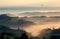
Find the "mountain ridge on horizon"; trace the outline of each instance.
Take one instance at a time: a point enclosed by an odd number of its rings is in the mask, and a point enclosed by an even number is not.
[[[60,7],[42,7],[44,6],[40,7],[27,7],[23,6],[17,7],[11,6],[13,7],[0,7],[0,10],[21,10],[19,9],[24,10],[60,10]]]

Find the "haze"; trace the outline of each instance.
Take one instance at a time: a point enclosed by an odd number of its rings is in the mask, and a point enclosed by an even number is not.
[[[41,6],[42,3],[44,6],[55,7],[59,7],[60,5],[60,0],[0,0],[0,7],[13,6],[29,6],[36,7]]]

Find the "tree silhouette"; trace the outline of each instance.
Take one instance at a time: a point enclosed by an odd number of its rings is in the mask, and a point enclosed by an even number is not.
[[[26,33],[23,33],[20,39],[28,39],[28,37]]]
[[[5,31],[3,31],[1,35],[1,39],[4,39]]]
[[[28,37],[26,33],[24,33],[20,36],[22,37],[17,37],[17,39],[28,39]]]
[[[52,34],[50,38],[51,39],[60,39],[60,28],[58,29],[56,29],[52,30]]]

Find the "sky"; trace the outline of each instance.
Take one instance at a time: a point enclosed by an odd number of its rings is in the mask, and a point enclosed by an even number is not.
[[[51,7],[49,6],[54,7],[60,7],[60,0],[0,0],[0,7],[11,6],[28,6],[37,7],[41,6],[42,3],[44,5],[42,6],[47,6]]]

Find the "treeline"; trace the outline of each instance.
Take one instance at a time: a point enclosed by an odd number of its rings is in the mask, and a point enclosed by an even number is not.
[[[0,39],[60,39],[60,28],[56,29],[55,28],[51,29],[50,28],[46,29],[43,29],[38,36],[34,37],[31,35],[32,34],[25,31],[26,30],[16,29],[18,30],[10,29],[10,28],[3,25],[0,25]]]
[[[30,39],[60,39],[60,28],[57,29],[53,28],[54,29],[47,28],[49,29],[43,29],[38,36],[35,37],[31,36]]]
[[[28,39],[28,37],[26,31],[18,29],[18,30],[11,29],[3,25],[0,25],[0,39]]]

